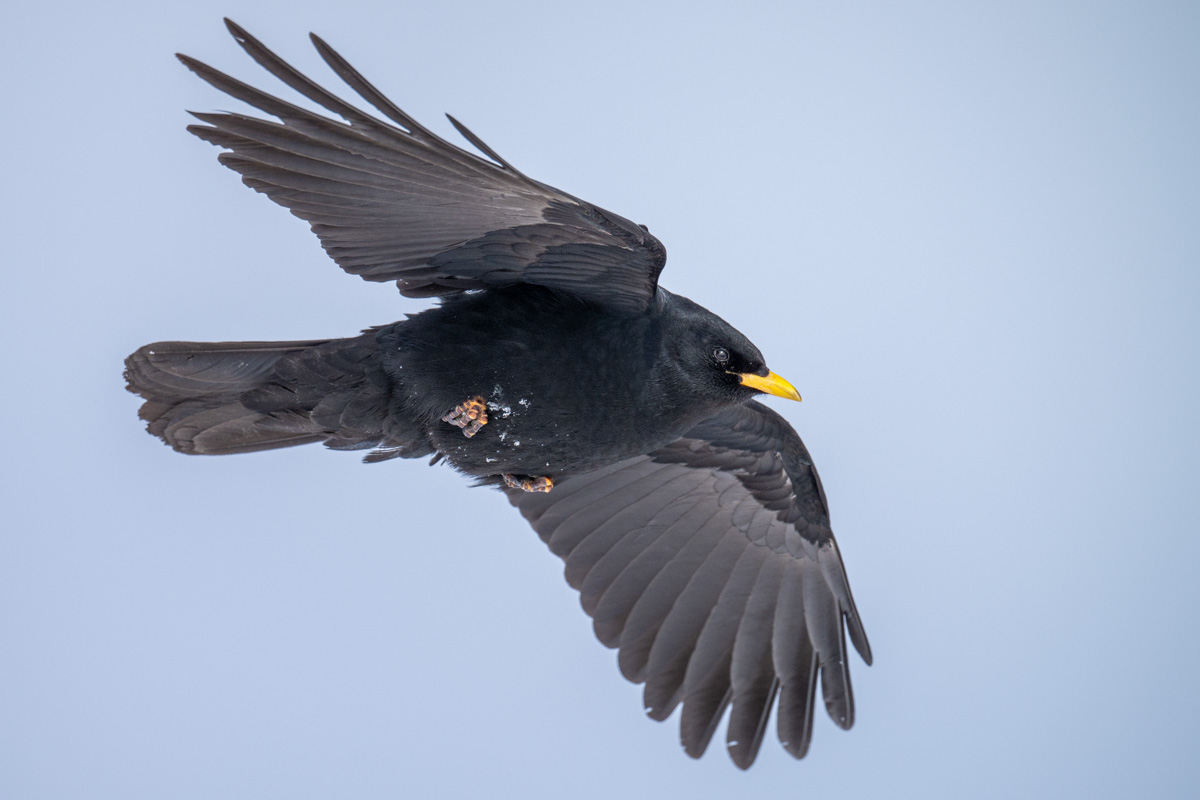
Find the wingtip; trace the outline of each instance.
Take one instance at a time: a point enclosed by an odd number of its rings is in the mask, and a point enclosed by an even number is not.
[[[245,39],[249,38],[249,34],[239,25],[230,18],[224,16],[223,21],[228,31],[234,38],[240,42]]]
[[[337,72],[341,75],[341,70],[353,70],[342,56],[320,36],[314,32],[310,32],[309,37],[312,44],[324,61]]]
[[[873,655],[869,643],[865,640],[865,634],[861,646],[856,641],[854,644],[859,653],[860,657],[868,668],[873,665]]]
[[[866,632],[860,617],[851,597],[849,608],[843,609],[846,627],[852,644],[865,664],[870,667],[873,663],[873,655]]]
[[[744,771],[748,770],[753,764],[756,759],[758,751],[757,747],[748,747],[744,746],[738,741],[731,741],[727,743],[727,751],[731,760],[738,769]]]
[[[223,78],[227,77],[204,62],[182,53],[176,53],[176,58],[190,71],[205,81],[213,85],[220,87],[216,82]]]
[[[458,132],[474,146],[502,167],[518,175],[522,174],[517,170],[463,124],[456,119],[453,115],[446,113],[445,115]]]

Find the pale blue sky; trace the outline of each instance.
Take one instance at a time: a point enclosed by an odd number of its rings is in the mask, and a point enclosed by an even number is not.
[[[1200,791],[1197,469],[1200,368],[1200,7],[1191,3],[887,3],[706,5],[194,2],[22,5],[7,10],[0,40],[5,105],[3,208],[8,284],[2,296],[5,444],[0,580],[0,793],[5,798],[759,797],[1186,797]],[[809,758],[796,763],[771,739],[748,774],[735,769],[717,743],[700,763],[679,752],[677,725],[643,719],[639,688],[625,682],[561,576],[561,566],[502,498],[418,461],[361,466],[356,455],[312,447],[243,457],[184,458],[144,433],[120,377],[123,356],[153,339],[295,339],[344,336],[424,306],[340,272],[299,220],[247,189],[185,130],[186,113],[235,105],[174,62],[177,49],[265,87],[283,89],[239,51],[220,23],[226,13],[303,69],[335,85],[305,37],[317,30],[399,105],[449,137],[449,110],[526,173],[648,225],[671,252],[663,283],[733,321],[804,394],[803,405],[772,401],[802,433],[822,472],[837,534],[877,663],[851,662],[859,721],[847,734],[819,715]]]

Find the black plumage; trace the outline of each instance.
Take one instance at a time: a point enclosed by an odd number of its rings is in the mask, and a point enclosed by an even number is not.
[[[396,281],[404,295],[442,299],[434,308],[346,339],[285,342],[157,343],[142,347],[125,362],[129,389],[145,398],[140,414],[152,433],[183,453],[229,454],[318,442],[335,449],[367,449],[366,461],[430,456],[503,491],[562,560],[602,643],[619,649],[618,665],[628,680],[645,683],[646,713],[661,721],[682,703],[681,736],[688,755],[701,756],[730,705],[727,741],[732,760],[745,769],[755,760],[776,697],[778,738],[796,758],[808,751],[819,681],[826,711],[844,729],[855,719],[844,633],[868,664],[872,658],[832,533],[823,488],[801,439],[782,417],[752,398],[763,392],[799,399],[789,384],[768,371],[760,351],[733,327],[702,307],[657,285],[666,250],[645,228],[521,174],[456,121],[455,125],[488,159],[448,144],[395,107],[317,36],[311,37],[328,65],[391,123],[352,107],[300,74],[229,20],[232,35],[259,64],[345,122],[316,114],[259,91],[184,55],[179,58],[204,80],[280,121],[229,113],[201,114],[189,131],[225,149],[219,159],[255,188],[310,223],[329,255],[346,270],[373,281]],[[467,427],[464,408],[480,420]]]

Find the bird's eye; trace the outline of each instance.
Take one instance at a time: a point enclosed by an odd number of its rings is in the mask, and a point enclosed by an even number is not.
[[[724,364],[728,362],[730,358],[728,350],[722,347],[717,347],[712,350],[712,358],[719,364]]]

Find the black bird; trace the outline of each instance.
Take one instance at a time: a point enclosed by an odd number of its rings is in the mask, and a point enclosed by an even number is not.
[[[184,454],[231,454],[320,442],[333,449],[369,449],[366,462],[429,456],[504,492],[564,564],[602,643],[619,650],[619,667],[628,680],[644,683],[647,714],[662,721],[682,702],[681,737],[687,754],[700,757],[730,704],[727,742],[733,762],[745,769],[755,760],[776,696],[778,736],[789,753],[802,758],[809,747],[818,679],[826,709],[836,724],[848,729],[855,719],[844,632],[868,665],[872,657],[830,526],[825,494],[804,443],[784,419],[752,398],[763,392],[799,401],[795,388],[767,369],[759,349],[723,319],[657,284],[667,253],[649,229],[523,175],[452,117],[453,124],[487,159],[445,142],[390,102],[319,37],[310,38],[331,69],[390,122],[360,111],[305,77],[228,19],[229,31],[255,61],[291,87],[345,121],[324,117],[272,96],[182,54],[179,60],[211,85],[278,119],[273,121],[232,113],[200,113],[188,131],[226,150],[218,158],[253,188],[310,223],[328,254],[345,270],[373,281],[396,281],[405,296],[441,298],[436,307],[347,339],[305,341],[213,343],[163,342],[144,346],[125,361],[129,389],[146,399],[139,412],[151,432]]]

